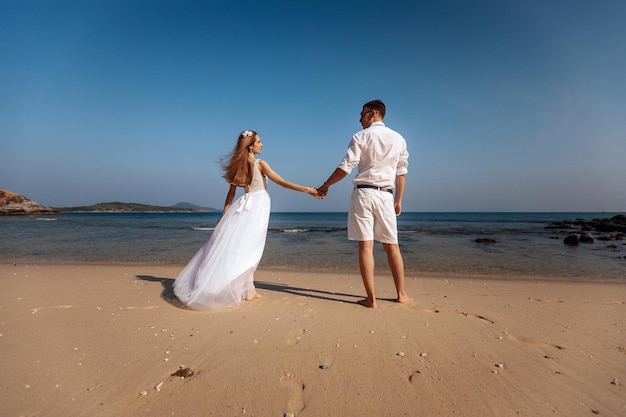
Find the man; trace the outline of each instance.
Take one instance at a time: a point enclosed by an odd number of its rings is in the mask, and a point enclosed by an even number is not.
[[[373,100],[363,105],[360,120],[363,129],[354,135],[348,147],[346,155],[338,167],[322,186],[318,188],[318,195],[322,198],[327,194],[328,188],[350,174],[353,168],[358,166],[358,173],[353,180],[355,186],[351,198],[348,217],[348,239],[358,241],[359,249],[359,266],[367,297],[358,303],[370,308],[377,308],[374,280],[374,240],[380,241],[384,247],[397,291],[397,302],[404,303],[414,301],[405,292],[404,264],[398,243],[397,222],[396,217],[401,214],[408,162],[408,154],[406,142],[400,134],[385,126],[383,121],[386,111],[384,103],[379,100]]]

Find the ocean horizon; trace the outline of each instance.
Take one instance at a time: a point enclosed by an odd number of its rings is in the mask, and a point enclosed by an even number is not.
[[[535,212],[405,212],[398,218],[399,240],[404,259],[407,276],[423,273],[468,274],[530,278],[534,279],[615,282],[626,282],[626,241],[605,242],[598,240],[572,247],[562,243],[567,234],[577,230],[576,226],[566,229],[546,229],[550,224],[565,221],[604,219],[623,213]],[[220,216],[214,212],[187,213],[139,212],[73,212],[44,216],[0,216],[0,260],[6,262],[32,263],[61,262],[142,263],[185,264],[208,239]],[[266,247],[259,268],[281,268],[358,271],[357,243],[347,239],[346,212],[272,212],[270,218]],[[376,271],[388,272],[386,257],[381,245],[377,243],[375,247]],[[490,243],[477,243],[478,238]],[[593,237],[600,234],[587,232]]]

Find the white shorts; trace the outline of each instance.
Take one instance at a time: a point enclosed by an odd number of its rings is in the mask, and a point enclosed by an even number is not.
[[[394,244],[398,244],[397,221],[394,205],[394,197],[392,193],[375,189],[363,188],[357,189],[355,188],[352,193],[350,203],[348,217],[348,240],[367,241],[376,240],[382,243]]]

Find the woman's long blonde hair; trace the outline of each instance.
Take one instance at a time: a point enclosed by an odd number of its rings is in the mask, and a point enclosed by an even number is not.
[[[223,177],[231,184],[242,187],[248,186],[252,180],[254,166],[249,161],[249,156],[250,148],[255,142],[257,135],[255,131],[246,130],[241,133],[238,138],[237,143],[233,151],[229,154],[221,158],[220,163],[224,173]]]

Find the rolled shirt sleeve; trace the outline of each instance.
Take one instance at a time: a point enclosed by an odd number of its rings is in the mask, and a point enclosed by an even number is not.
[[[349,143],[346,154],[341,162],[338,167],[344,171],[348,174],[350,174],[354,168],[358,165],[361,158],[361,148],[358,144],[356,134]]]
[[[408,150],[406,144],[405,145],[403,151],[400,156],[397,166],[396,171],[396,175],[406,175],[408,172],[408,166],[409,164],[408,159],[409,155]]]

